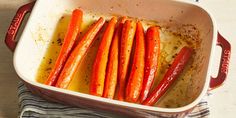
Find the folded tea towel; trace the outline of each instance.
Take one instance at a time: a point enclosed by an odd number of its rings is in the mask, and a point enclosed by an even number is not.
[[[126,117],[124,116],[118,116],[111,113],[105,112],[99,112],[78,107],[74,107],[51,102],[45,100],[37,96],[32,94],[25,86],[22,82],[20,82],[18,88],[18,93],[20,109],[21,110],[20,117],[23,118],[122,118]],[[194,109],[187,117],[188,118],[207,118],[210,114],[208,104],[205,97]]]

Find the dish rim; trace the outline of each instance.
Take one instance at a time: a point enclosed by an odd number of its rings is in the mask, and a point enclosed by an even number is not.
[[[207,92],[207,91],[209,87],[211,76],[210,77],[211,71],[212,63],[214,51],[215,51],[217,35],[217,30],[216,23],[213,17],[212,18],[213,15],[205,8],[207,7],[203,7],[198,3],[196,3],[188,1],[175,1],[181,3],[195,6],[202,10],[208,14],[211,21],[213,25],[213,36],[212,41],[211,50],[209,58],[209,63],[207,69],[208,72],[207,73],[205,81],[204,86],[200,94],[194,101],[189,104],[182,107],[174,108],[164,108],[153,106],[147,106],[139,104],[132,103],[104,98],[91,95],[87,94],[59,88],[54,87],[45,85],[32,80],[28,77],[22,74],[21,73],[19,65],[18,67],[16,61],[17,59],[15,55],[17,55],[17,53],[19,53],[17,49],[19,47],[17,46],[13,56],[13,64],[16,72],[21,79],[31,85],[41,88],[45,89],[50,90],[64,94],[69,94],[77,97],[81,97],[86,99],[93,100],[100,102],[104,102],[108,104],[116,105],[126,107],[135,108],[133,109],[137,108],[141,110],[148,110],[160,112],[164,112],[173,113],[182,112],[190,109],[197,105]],[[23,41],[22,37],[24,33],[29,26],[29,21],[31,21],[31,15],[29,18],[21,37],[20,38],[19,43],[22,39]],[[35,10],[34,10],[37,6],[38,1],[37,0],[31,14],[36,14],[35,13]]]

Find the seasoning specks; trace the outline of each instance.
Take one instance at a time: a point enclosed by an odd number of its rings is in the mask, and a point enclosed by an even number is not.
[[[60,38],[57,39],[57,44],[61,46],[62,44],[62,39]]]

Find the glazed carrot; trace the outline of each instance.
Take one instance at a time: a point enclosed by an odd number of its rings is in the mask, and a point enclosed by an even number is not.
[[[78,67],[81,62],[81,61],[86,54],[90,46],[91,46],[95,39],[95,37],[102,27],[105,22],[105,20],[101,17],[95,24],[91,25],[91,26],[82,38],[78,43],[75,48],[70,55],[60,75],[57,84],[56,82],[56,87],[62,88],[66,89],[74,76],[75,76],[75,73]]]
[[[105,83],[104,89],[103,96],[104,97],[108,98],[113,99],[115,92],[117,82],[118,68],[118,62],[119,42],[122,28],[125,21],[126,17],[123,17],[120,22],[116,29],[113,37],[112,42],[109,53],[109,58],[107,68],[106,74]]]
[[[136,42],[135,47],[133,61],[131,71],[131,73],[129,77],[126,89],[126,97],[125,95],[126,101],[131,102],[137,102],[138,99],[142,88],[144,74],[145,56],[145,47],[144,32],[142,24],[138,20],[137,25],[137,26],[135,38]]]
[[[142,90],[140,94],[140,101],[141,103],[146,99],[153,84],[156,71],[157,71],[159,58],[160,52],[160,43],[159,28],[157,27],[151,27],[147,29],[145,42],[146,44],[145,68],[144,75],[143,85]]]
[[[192,49],[187,47],[183,47],[174,60],[171,66],[165,74],[164,77],[158,85],[150,94],[146,100],[141,104],[145,105],[149,105],[150,106],[155,104],[159,99],[168,89],[172,84],[178,77],[181,73],[189,60],[191,56],[193,51]]]
[[[127,73],[130,57],[132,47],[133,43],[133,41],[136,29],[136,24],[135,22],[130,20],[126,20],[126,21],[123,26],[121,36],[120,50],[119,54],[119,58],[118,75],[118,81],[119,85],[118,92],[118,100],[119,100],[123,101],[125,98],[125,91],[126,83]]]
[[[109,22],[102,37],[102,39],[99,47],[98,50],[94,63],[93,67],[91,80],[90,83],[90,94],[98,96],[102,96],[103,94],[105,78],[107,62],[108,62],[108,57],[109,51],[113,36],[117,20],[116,17],[113,17]]]
[[[61,50],[53,68],[52,69],[49,76],[45,82],[46,85],[55,86],[56,83],[60,73],[71,51],[76,39],[77,39],[80,31],[80,28],[82,21],[83,12],[81,10],[77,9],[73,11],[71,19],[65,36],[63,46],[62,44]]]

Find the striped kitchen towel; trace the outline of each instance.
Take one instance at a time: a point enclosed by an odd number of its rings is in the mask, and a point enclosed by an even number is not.
[[[18,93],[20,109],[21,110],[20,117],[23,118],[124,118],[124,116],[118,116],[110,113],[104,112],[99,111],[99,112],[82,108],[69,106],[51,102],[45,100],[39,97],[32,94],[25,86],[22,82],[20,82],[18,88]],[[209,117],[209,113],[210,113],[207,101],[205,99],[201,101],[187,117],[188,118],[205,118]]]

